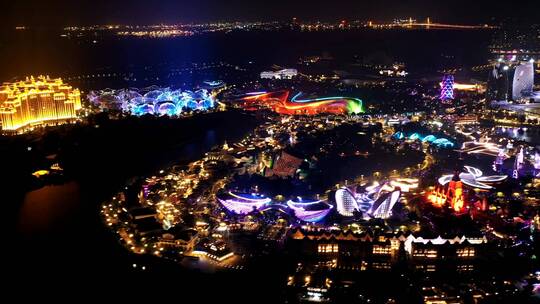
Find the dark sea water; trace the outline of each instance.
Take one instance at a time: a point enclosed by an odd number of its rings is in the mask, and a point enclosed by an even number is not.
[[[7,186],[2,200],[6,207],[6,222],[14,225],[7,230],[6,242],[9,246],[6,271],[17,284],[31,284],[35,286],[77,285],[81,281],[95,277],[108,287],[111,281],[117,284],[151,282],[163,274],[178,276],[176,280],[167,281],[171,284],[180,284],[189,277],[199,282],[210,278],[196,278],[202,274],[189,272],[175,264],[145,256],[133,255],[121,245],[116,235],[103,224],[99,211],[101,204],[123,188],[126,182],[133,177],[151,175],[173,164],[182,165],[200,158],[204,153],[217,145],[238,140],[247,134],[257,123],[252,116],[230,112],[209,114],[191,118],[189,123],[178,121],[159,122],[151,119],[143,123],[112,121],[98,129],[83,127],[63,135],[63,149],[73,146],[69,156],[64,156],[66,173],[62,183],[46,185],[38,189],[25,191],[24,185]],[[234,125],[225,127],[225,121],[234,120]],[[93,287],[86,285],[80,285],[86,291]],[[58,279],[50,282],[53,273]],[[147,270],[140,271],[143,264]],[[136,270],[133,264],[140,265]]]
[[[168,39],[151,39],[107,37],[89,35],[83,38],[66,38],[60,37],[61,32],[50,30],[29,30],[25,31],[5,31],[0,34],[0,78],[5,80],[30,74],[47,74],[65,76],[104,72],[115,72],[124,71],[137,73],[167,71],[194,62],[206,62],[225,61],[232,64],[246,64],[250,62],[258,67],[268,68],[271,64],[288,65],[295,64],[301,56],[321,55],[341,61],[376,62],[404,62],[412,72],[434,72],[440,68],[484,64],[488,53],[487,48],[492,33],[488,30],[371,30],[320,32],[301,32],[295,31],[263,32],[259,31],[247,32],[215,33]]]

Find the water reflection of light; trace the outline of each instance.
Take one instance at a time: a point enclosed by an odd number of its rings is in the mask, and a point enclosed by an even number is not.
[[[79,207],[80,196],[79,189],[79,185],[74,182],[61,185],[56,185],[46,186],[28,193],[25,196],[18,215],[17,226],[17,231],[26,236],[46,233],[52,230],[58,229],[62,225],[69,223],[69,220]]]

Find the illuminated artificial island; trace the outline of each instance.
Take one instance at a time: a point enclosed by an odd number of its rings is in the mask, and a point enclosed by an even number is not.
[[[275,52],[274,48],[257,48],[255,52],[275,64],[241,53],[242,60],[182,62],[181,53],[173,52],[179,61],[156,65],[145,59],[127,69],[112,67],[90,71],[66,71],[64,80],[88,92],[80,126],[43,130],[23,136],[1,137],[4,141],[24,144],[12,149],[30,160],[43,152],[45,161],[38,160],[25,175],[38,185],[73,180],[96,193],[103,223],[113,233],[114,247],[124,253],[116,265],[130,273],[161,274],[161,269],[180,270],[198,286],[198,269],[216,279],[231,296],[253,300],[242,277],[256,284],[255,295],[286,293],[287,303],[461,303],[524,302],[522,298],[533,293],[540,232],[540,170],[538,86],[533,77],[540,72],[537,54],[517,47],[494,57],[490,63],[460,61],[473,52],[454,51],[445,33],[456,27],[459,44],[488,27],[465,28],[428,22],[422,24],[410,18],[389,24],[335,23],[283,23],[171,26],[65,30],[66,42],[90,40],[92,48],[101,49],[109,31],[118,43],[152,44],[151,40],[169,37],[164,45],[225,35],[236,36],[238,32],[285,31],[312,31],[299,44],[324,46],[329,52],[302,51],[285,61],[278,56],[297,47],[289,37],[275,58],[264,52]],[[2,101],[2,111],[12,116],[47,108],[59,110],[60,95],[47,77],[8,85],[2,88],[11,101]],[[387,37],[382,48],[363,39],[354,40],[360,27]],[[47,117],[16,126],[12,134],[22,133],[37,126],[67,122]],[[327,35],[348,42],[341,53],[324,40]],[[440,52],[432,50],[438,40],[412,38],[426,35],[441,39]],[[52,145],[33,145],[56,140],[62,147],[39,151]],[[97,248],[82,235],[75,239],[88,248]],[[70,242],[61,259],[74,252]],[[240,47],[246,51],[245,43],[229,44],[228,48]],[[92,260],[97,249],[78,253],[88,255]],[[130,52],[129,61],[134,62],[140,52]],[[203,282],[214,291],[214,282]],[[407,50],[417,45],[424,51]],[[370,55],[373,50],[389,55]],[[242,33],[242,42],[252,34]]]
[[[38,126],[53,125],[75,121],[77,118],[77,111],[81,109],[81,100],[79,91],[64,83],[61,78],[52,79],[47,76],[41,76],[34,78],[33,76],[23,81],[11,83],[4,83],[0,88],[0,118],[3,132],[8,133],[21,133],[32,129]]]
[[[483,85],[456,83],[453,75],[444,75],[441,83],[430,83],[430,89],[422,91],[416,82],[408,96],[422,96],[429,110],[401,113],[403,103],[390,110],[393,114],[370,112],[386,106],[383,102],[368,106],[351,90],[328,98],[330,90],[319,89],[314,95],[303,95],[298,84],[293,87],[286,81],[298,80],[296,75],[278,77],[266,72],[262,78],[272,83],[259,84],[253,92],[234,87],[218,97],[214,92],[173,90],[164,88],[134,90],[104,91],[88,96],[95,104],[111,106],[132,114],[179,115],[184,112],[210,110],[215,102],[232,111],[240,111],[261,119],[261,124],[241,140],[228,142],[205,153],[203,157],[184,166],[166,169],[153,176],[140,179],[102,205],[102,213],[105,223],[120,236],[122,244],[136,255],[149,254],[198,268],[251,270],[261,256],[272,258],[286,255],[297,268],[288,272],[287,287],[301,291],[301,297],[315,301],[326,300],[332,287],[342,283],[317,284],[327,273],[371,276],[405,269],[420,276],[450,272],[462,276],[472,276],[486,271],[486,260],[494,258],[501,233],[495,230],[510,226],[500,219],[508,214],[506,197],[526,197],[537,182],[528,183],[522,195],[513,188],[513,182],[521,178],[539,177],[540,159],[535,148],[497,135],[495,129],[482,127],[478,114],[453,114],[464,99],[484,93]],[[527,231],[536,231],[539,217],[526,207],[531,221],[523,221]],[[439,296],[429,296],[434,287],[421,287],[425,298],[437,300]],[[434,286],[427,278],[423,286]]]

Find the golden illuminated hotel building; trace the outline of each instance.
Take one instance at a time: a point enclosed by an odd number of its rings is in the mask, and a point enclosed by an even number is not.
[[[12,133],[20,133],[41,125],[55,125],[62,123],[74,121],[77,117],[76,113],[81,107],[80,91],[68,85],[63,83],[62,79],[51,79],[47,76],[40,76],[36,78],[30,77],[25,80],[11,83],[5,83],[0,86],[0,120],[3,132]]]

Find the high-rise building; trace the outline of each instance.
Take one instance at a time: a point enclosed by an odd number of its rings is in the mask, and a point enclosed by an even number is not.
[[[524,98],[529,98],[532,96],[534,84],[534,67],[532,62],[527,62],[516,66],[513,79],[512,94],[512,98],[514,101],[518,101]]]
[[[454,76],[452,75],[444,75],[441,84],[441,90],[440,99],[444,101],[454,99]]]
[[[80,91],[68,85],[63,83],[62,79],[51,79],[47,76],[40,76],[36,78],[30,77],[23,81],[8,83],[4,83],[0,88],[0,120],[3,132],[12,133],[20,133],[41,125],[54,125],[72,121],[77,118],[77,111],[81,109]]]
[[[508,76],[509,66],[499,63],[497,63],[490,72],[488,76],[488,84],[486,93],[486,97],[488,101],[504,101],[508,100],[509,94],[509,85]]]

